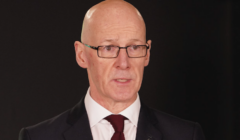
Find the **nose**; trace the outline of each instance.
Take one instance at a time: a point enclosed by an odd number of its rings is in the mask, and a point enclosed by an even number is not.
[[[119,52],[118,57],[116,59],[116,63],[115,61],[116,68],[121,69],[128,69],[130,67],[129,58],[127,54],[126,49],[120,49]]]

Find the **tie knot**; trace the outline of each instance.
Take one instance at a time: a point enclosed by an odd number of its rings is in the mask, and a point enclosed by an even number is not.
[[[105,119],[111,123],[116,133],[117,132],[123,132],[124,125],[124,121],[126,118],[124,116],[120,115],[109,115],[111,116],[107,116]]]

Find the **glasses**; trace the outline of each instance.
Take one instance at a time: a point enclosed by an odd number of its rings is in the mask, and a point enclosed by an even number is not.
[[[86,44],[83,44],[86,46],[93,49],[97,50],[97,53],[98,57],[103,58],[117,58],[120,51],[120,49],[126,49],[127,54],[129,58],[136,58],[145,57],[147,55],[147,51],[149,48],[148,44],[146,45],[132,45],[124,47],[122,47],[111,45],[97,46],[99,47],[90,46]]]

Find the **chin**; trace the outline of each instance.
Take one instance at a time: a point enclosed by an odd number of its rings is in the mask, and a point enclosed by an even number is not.
[[[114,100],[117,101],[122,102],[132,100],[135,98],[136,98],[137,92],[133,92],[133,90],[129,89],[119,89],[121,90],[117,89],[119,90],[114,90],[113,95],[112,95]]]

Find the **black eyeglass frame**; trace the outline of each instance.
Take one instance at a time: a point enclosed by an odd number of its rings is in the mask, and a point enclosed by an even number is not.
[[[122,47],[118,46],[115,46],[119,48],[117,53],[116,57],[103,57],[99,56],[98,49],[99,51],[99,47],[103,47],[105,46],[100,46],[96,47],[88,45],[83,43],[84,45],[95,50],[97,50],[97,53],[98,57],[103,58],[111,59],[112,58],[117,58],[119,54],[121,48],[122,49],[126,49],[126,52],[129,58],[138,58],[145,57],[147,54],[147,50],[149,49],[149,45],[146,43],[148,45],[135,45],[138,46],[145,46],[146,48],[146,54],[144,56],[136,57],[130,57],[128,53],[127,48],[131,46]]]

